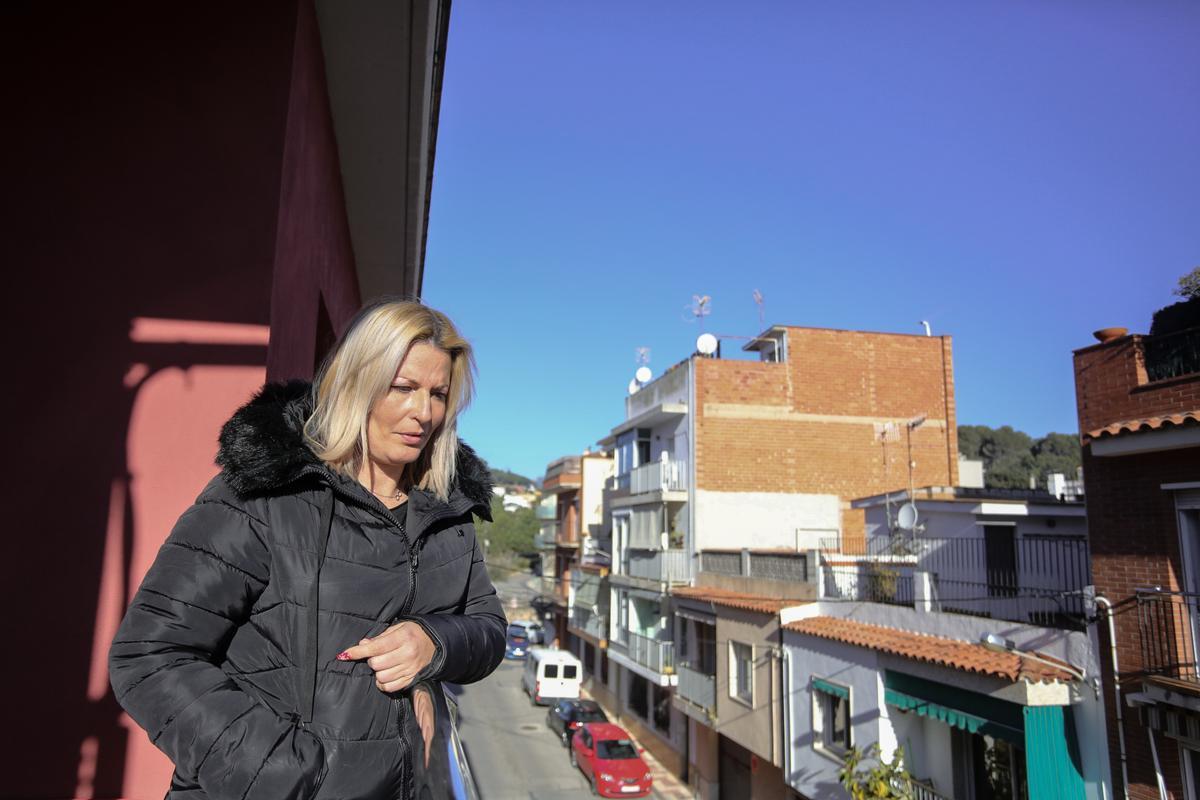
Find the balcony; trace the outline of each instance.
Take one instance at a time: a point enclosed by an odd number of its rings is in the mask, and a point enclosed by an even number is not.
[[[1169,334],[1143,337],[1143,345],[1147,380],[1151,382],[1160,381],[1200,373],[1200,328],[1193,328]]]
[[[680,663],[677,668],[678,680],[676,692],[679,696],[705,711],[710,717],[714,717],[716,713],[715,686],[715,675],[705,673],[686,663]]]
[[[610,650],[625,654],[632,661],[660,675],[675,674],[674,657],[674,642],[657,639],[626,630],[617,632],[623,634],[623,639],[610,643]]]
[[[799,553],[711,550],[701,551],[701,571],[727,576],[801,583],[808,581],[809,575],[807,554]]]
[[[592,638],[602,642],[606,641],[608,637],[608,619],[606,614],[594,613],[589,609],[574,607],[571,612],[569,628],[582,633]]]
[[[661,583],[687,583],[689,579],[688,552],[681,549],[673,550],[669,549],[661,551],[626,551],[622,572],[629,577]]]
[[[629,474],[629,489],[631,494],[643,494],[657,491],[666,492],[687,492],[687,461],[673,459],[654,461],[635,468]]]
[[[899,535],[892,537],[874,537],[845,550],[834,541],[821,541],[821,597],[921,607],[926,610],[961,613],[1049,627],[1082,630],[1087,626],[1084,590],[1091,582],[1089,551],[1085,538],[1068,536],[1026,536],[1003,542],[990,541],[981,536],[935,537]]]
[[[1193,693],[1200,692],[1200,674],[1197,669],[1197,645],[1200,641],[1200,595],[1192,593],[1172,592],[1155,589],[1138,589],[1136,594],[1143,669],[1152,681],[1188,689]]]

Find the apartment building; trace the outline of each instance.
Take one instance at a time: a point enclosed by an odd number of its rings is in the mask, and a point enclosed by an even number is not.
[[[954,485],[958,466],[950,338],[778,326],[771,328],[745,346],[744,360],[692,355],[627,397],[625,417],[600,444],[615,451],[615,473],[608,483],[605,502],[611,531],[609,673],[605,688],[618,699],[617,713],[657,758],[680,776],[689,772],[690,742],[710,734],[671,697],[679,680],[671,588],[691,585],[702,571],[701,553],[749,548],[797,555],[817,548],[822,538],[863,539],[865,514],[849,505],[852,498],[901,486],[909,480],[910,451],[914,478],[923,484]]]
[[[675,587],[671,592],[675,626],[677,684],[673,704],[689,718],[688,780],[697,798],[739,797],[771,799],[792,797],[782,771],[787,746],[780,718],[788,700],[783,690],[780,614],[784,609],[817,599],[816,569],[810,569],[812,554],[780,549],[747,549],[739,550],[705,550],[700,553],[695,585]]]
[[[1200,574],[1200,327],[1157,336],[1122,335],[1073,353],[1092,566],[1096,591],[1112,603],[1111,627],[1101,626],[1105,657],[1104,690],[1115,711],[1107,718],[1113,778],[1129,798],[1200,798],[1200,675],[1198,671]]]
[[[851,505],[865,512],[865,536],[862,540],[824,542],[817,559],[821,602],[787,610],[783,631],[789,702],[784,718],[790,748],[784,769],[789,785],[805,798],[835,795],[842,758],[849,749],[879,745],[886,760],[899,747],[911,778],[910,792],[923,800],[1005,797],[1097,799],[1111,796],[1103,698],[1099,691],[1100,666],[1095,645],[1085,511],[1081,501],[1060,499],[1047,491],[929,487],[856,499]]]

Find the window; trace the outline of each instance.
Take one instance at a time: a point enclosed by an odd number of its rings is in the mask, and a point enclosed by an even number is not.
[[[813,684],[815,745],[837,756],[844,756],[851,749],[850,710],[849,688],[820,679],[814,679]]]
[[[563,680],[574,680],[577,676],[577,667],[571,664],[563,665]]]
[[[609,680],[609,661],[606,651],[601,651],[601,660],[600,664],[601,682],[607,687]]]
[[[649,715],[648,702],[648,681],[643,677],[634,673],[630,675],[628,698],[629,709],[637,716],[642,719],[647,719]]]
[[[753,649],[751,645],[731,641],[729,653],[729,692],[730,696],[749,704],[753,704]]]
[[[653,688],[653,721],[656,728],[661,732],[669,736],[670,732],[671,712],[671,693],[667,688],[656,685]]]
[[[558,676],[558,664],[546,664],[544,670],[544,678],[549,679],[556,679]]]
[[[698,660],[696,665],[699,671],[707,675],[716,675],[716,626],[710,623],[696,622],[696,645]]]
[[[591,675],[594,669],[596,651],[594,646],[590,642],[584,644],[584,654],[583,663],[585,675]]]
[[[638,428],[637,433],[636,449],[637,455],[637,466],[648,464],[651,460],[651,429]]]

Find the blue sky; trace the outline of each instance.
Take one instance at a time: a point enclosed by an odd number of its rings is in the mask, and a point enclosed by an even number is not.
[[[1192,2],[783,2],[505,2],[454,0],[435,172],[423,299],[454,317],[478,349],[478,400],[462,422],[462,433],[493,465],[539,477],[548,461],[593,444],[620,420],[637,347],[649,347],[655,374],[691,353],[699,329],[686,312],[694,293],[713,297],[707,331],[746,337],[760,330],[752,291],[764,293],[766,323],[916,333],[927,318],[935,333],[953,335],[959,424],[1012,425],[1035,436],[1076,430],[1071,351],[1092,343],[1091,330],[1116,324],[1144,333],[1154,310],[1171,302],[1176,280],[1200,262],[1200,4]]]

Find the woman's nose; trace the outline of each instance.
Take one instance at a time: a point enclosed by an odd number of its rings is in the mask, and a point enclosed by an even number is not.
[[[426,423],[432,420],[432,402],[431,393],[425,391],[413,392],[413,415],[419,422]]]

